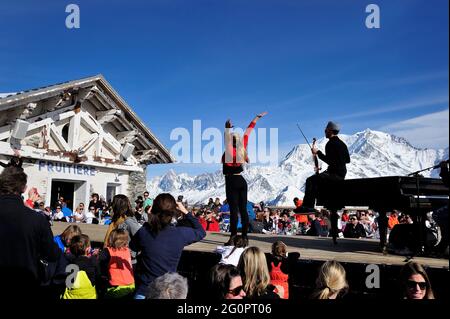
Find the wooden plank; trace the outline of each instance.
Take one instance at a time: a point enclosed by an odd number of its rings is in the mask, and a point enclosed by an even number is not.
[[[307,236],[289,236],[283,235],[249,234],[249,245],[258,247],[266,253],[271,253],[271,244],[278,240],[282,240],[288,247],[288,252],[299,252],[302,260],[317,260],[321,261],[332,260],[343,262],[371,264],[405,265],[405,256],[385,255],[379,252],[379,241],[368,239],[338,239],[338,245],[334,246],[331,238]],[[229,233],[208,233],[206,237],[200,242],[187,246],[185,250],[208,252],[213,252],[218,245],[222,245],[229,239]],[[82,230],[86,234],[91,238],[91,241],[102,242],[106,233],[107,226],[102,225],[78,224]],[[448,259],[444,259],[423,257],[415,257],[413,260],[429,267],[438,268],[449,268]],[[52,227],[54,234],[60,234],[70,224],[66,223],[56,222]]]

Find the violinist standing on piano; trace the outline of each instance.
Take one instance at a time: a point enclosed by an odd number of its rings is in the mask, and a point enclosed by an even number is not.
[[[323,161],[328,164],[327,170],[319,174],[317,167],[316,170],[316,174],[308,178],[305,185],[305,195],[303,201],[303,205],[295,209],[294,212],[299,213],[304,213],[315,212],[314,206],[318,193],[319,185],[332,181],[341,180],[345,179],[346,173],[347,173],[346,164],[350,163],[350,158],[347,146],[338,136],[341,127],[336,122],[329,121],[325,129],[325,135],[327,139],[329,139],[325,147],[325,154],[313,146],[311,150],[313,154]]]

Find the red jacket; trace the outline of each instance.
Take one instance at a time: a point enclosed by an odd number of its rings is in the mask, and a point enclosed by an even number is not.
[[[233,141],[231,136],[226,136],[225,140],[226,142],[226,150],[222,157],[222,161],[225,165],[230,166],[236,167],[242,165],[242,163],[237,162],[236,155],[236,149],[233,145]],[[257,122],[253,121],[248,125],[248,126],[244,134],[243,139],[243,146],[246,151],[247,149],[248,143],[248,139],[250,134],[254,128]],[[232,162],[230,163],[225,162],[225,155],[227,154],[231,154],[232,156]],[[245,161],[248,162],[248,158],[246,155]]]

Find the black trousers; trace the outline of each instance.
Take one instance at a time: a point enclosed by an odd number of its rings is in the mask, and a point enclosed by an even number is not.
[[[313,208],[319,192],[319,188],[324,185],[331,182],[336,181],[342,180],[345,178],[335,174],[331,174],[326,171],[325,172],[318,174],[313,175],[306,179],[305,188],[305,194],[302,205],[305,207]]]
[[[238,213],[241,217],[242,231],[242,235],[245,236],[247,235],[249,223],[249,218],[247,210],[247,196],[248,188],[247,183],[243,176],[239,175],[226,175],[225,178],[226,193],[227,199],[230,209],[230,231],[232,236],[237,234]]]

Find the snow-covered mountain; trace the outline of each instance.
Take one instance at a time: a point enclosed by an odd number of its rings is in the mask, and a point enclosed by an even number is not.
[[[347,144],[351,158],[351,163],[347,165],[348,172],[346,178],[358,178],[403,175],[435,165],[449,156],[449,148],[443,149],[417,149],[404,139],[387,133],[367,129],[352,135],[340,135],[341,139]],[[244,173],[249,189],[248,194],[249,200],[255,202],[264,201],[271,205],[284,206],[292,206],[294,197],[302,198],[306,178],[313,174],[313,161],[309,147],[305,144],[301,144],[294,147],[277,166],[257,166],[249,165]],[[206,203],[210,197],[215,198],[225,199],[224,177],[220,171],[193,176],[185,174],[177,174],[172,170],[162,176],[156,177],[149,181],[147,186],[152,197],[162,192],[168,192],[176,196],[182,194],[191,204],[198,203]],[[438,177],[439,171],[437,170],[423,172],[424,176]],[[323,151],[327,140],[323,138],[317,141],[317,147]],[[319,160],[322,167],[322,171],[326,169],[327,165]]]

